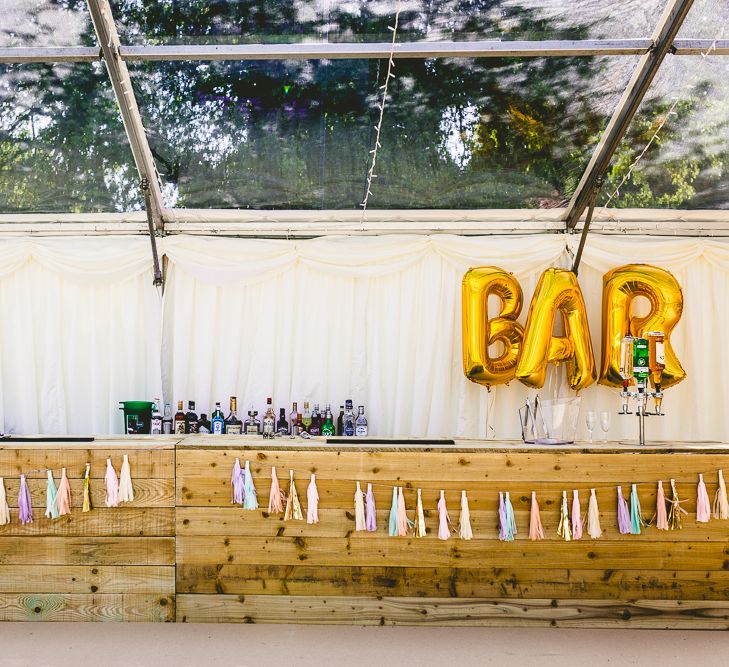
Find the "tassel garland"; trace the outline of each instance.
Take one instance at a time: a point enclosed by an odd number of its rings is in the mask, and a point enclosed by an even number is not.
[[[319,496],[314,474],[312,472],[310,482],[307,488],[307,524],[315,524],[319,522],[318,513],[318,506]],[[246,468],[248,465],[246,462]]]
[[[257,498],[257,494],[250,469],[249,461],[246,461],[243,474],[244,496],[243,507],[247,510],[255,510],[259,507]]]
[[[729,519],[729,500],[727,496],[727,491],[722,470],[718,470],[718,483],[719,485],[714,498],[713,509],[714,518],[724,520]]]
[[[703,474],[699,474],[699,481],[697,489],[696,518],[696,522],[708,523],[711,515],[711,506],[707,490],[703,478]]]
[[[532,541],[543,540],[544,538],[544,533],[543,526],[541,521],[539,505],[536,496],[536,492],[532,491],[531,500],[530,525],[529,528],[529,537]]]
[[[593,539],[599,539],[602,535],[602,531],[600,522],[599,509],[596,495],[596,491],[593,487],[591,490],[588,507],[587,526],[589,536]]]
[[[628,505],[622,493],[622,489],[619,485],[617,488],[618,510],[618,525],[620,534],[629,534],[631,531],[631,520]]]
[[[681,505],[681,501],[676,490],[675,479],[671,479],[670,482],[672,496],[670,500],[670,507],[668,517],[669,528],[673,530],[682,528],[682,514],[689,514]]]
[[[641,528],[648,526],[641,516],[642,512],[637,491],[637,484],[632,484],[631,489],[630,500],[631,534],[641,534]]]
[[[470,510],[467,495],[465,490],[462,490],[461,497],[461,511],[459,519],[459,537],[464,540],[471,540],[473,537],[473,533],[470,520]]]
[[[294,471],[290,469],[290,486],[288,495],[286,501],[286,505],[284,515],[284,521],[293,520],[303,521],[304,519],[294,480]]]
[[[393,486],[393,490],[392,503],[389,515],[389,536],[393,537],[398,535],[398,525],[397,521],[398,505],[398,490],[397,486]]]
[[[30,493],[25,475],[20,475],[20,486],[18,499],[19,515],[21,524],[27,524],[32,523],[33,519],[32,510],[32,502]]]
[[[10,523],[10,510],[7,501],[6,491],[4,483],[4,479],[0,476],[0,525],[6,525]]]
[[[284,512],[284,494],[280,487],[275,467],[272,467],[271,474],[271,487],[269,497],[269,501],[268,510],[269,514],[278,514]]]
[[[426,533],[426,529],[422,501],[421,489],[417,489],[416,515],[415,522],[415,536],[419,538],[425,537]]]
[[[659,481],[657,490],[656,513],[656,528],[659,530],[669,530],[667,507],[662,481]]]
[[[437,504],[437,508],[439,517],[439,521],[438,538],[441,540],[446,540],[450,538],[450,530],[449,526],[450,520],[444,495],[444,490],[440,490],[440,497]]]
[[[53,475],[51,470],[47,470],[46,509],[45,516],[51,519],[55,519],[59,517],[57,498],[57,491],[54,480]]]
[[[517,532],[513,507],[510,498],[509,492],[499,492],[499,539],[503,541],[513,541]]]
[[[397,517],[397,530],[398,536],[407,536],[409,528],[414,527],[414,522],[408,518],[406,508],[403,491],[403,487],[399,487],[398,492]]]
[[[231,478],[231,504],[238,504],[242,505],[244,502],[245,493],[244,488],[244,477],[240,463],[240,459],[236,457]]]
[[[365,512],[366,516],[366,527],[367,531],[372,532],[376,531],[377,526],[375,501],[371,483],[368,486],[366,497],[366,508]]]
[[[364,500],[365,495],[361,488],[359,480],[356,484],[356,489],[354,497],[355,523],[355,531],[365,531],[366,529],[365,505]]]
[[[59,516],[62,516],[70,514],[71,508],[71,495],[70,484],[67,477],[66,468],[62,468],[61,480],[58,487],[56,498],[58,512]]]
[[[134,500],[134,493],[130,466],[127,454],[123,454],[123,461],[121,469],[119,485],[119,500],[122,502],[130,502]]]
[[[582,538],[583,534],[583,521],[581,515],[581,507],[578,490],[573,490],[572,514],[571,518],[572,526],[572,536],[574,540],[578,540]]]
[[[92,505],[90,483],[90,463],[87,463],[84,477],[83,488],[83,495],[82,512],[87,512],[92,509]]]
[[[563,491],[562,502],[560,516],[560,520],[558,528],[558,535],[562,537],[565,541],[569,541],[572,539],[572,535],[570,527],[570,519],[569,515],[567,495],[566,491]]]
[[[111,458],[107,458],[105,480],[106,492],[105,503],[108,508],[119,506],[119,483]]]

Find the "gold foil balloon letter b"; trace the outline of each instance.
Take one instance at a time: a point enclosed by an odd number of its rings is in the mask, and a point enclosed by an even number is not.
[[[597,378],[584,299],[575,274],[566,269],[550,268],[542,274],[531,302],[524,334],[523,350],[516,369],[516,377],[529,387],[540,388],[544,385],[548,363],[566,363],[568,385],[577,391],[591,384]],[[564,336],[552,336],[557,313],[561,313],[564,326]]]
[[[671,345],[670,336],[673,329],[680,319],[683,308],[683,299],[681,287],[673,275],[664,269],[648,265],[634,264],[612,269],[603,277],[602,358],[600,384],[617,387],[623,385],[620,373],[620,342],[627,334],[644,339],[649,331],[658,331],[664,333],[665,366],[662,371],[662,388],[669,387],[681,381],[686,375]],[[650,303],[650,312],[644,317],[633,316],[631,312],[634,299],[640,296],[647,298]]]
[[[496,267],[471,268],[465,275],[462,282],[462,337],[464,373],[468,379],[488,387],[513,380],[521,345],[523,329],[516,320],[522,308],[522,290],[517,280],[509,273]],[[500,300],[500,308],[498,316],[488,319],[488,297],[495,294]],[[503,351],[493,359],[489,354],[489,346],[499,341],[503,346]]]

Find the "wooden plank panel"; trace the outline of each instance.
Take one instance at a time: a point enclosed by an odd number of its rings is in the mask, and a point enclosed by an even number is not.
[[[348,509],[319,509],[319,523],[313,525],[297,521],[284,521],[282,514],[272,515],[262,509],[251,511],[229,506],[225,507],[177,507],[177,536],[204,535],[268,537],[318,537],[364,539],[380,539],[386,533],[389,510],[377,511],[378,530],[374,532],[356,531],[353,511]],[[645,541],[678,542],[683,541],[708,541],[729,542],[729,521],[712,520],[707,524],[696,522],[694,516],[685,517],[683,528],[679,531],[660,531],[652,527],[645,528],[638,539]],[[471,511],[471,524],[475,540],[498,540],[498,514],[495,510],[487,512],[481,511]],[[619,534],[616,511],[599,514],[604,540],[635,541],[637,536]],[[557,534],[559,515],[555,504],[551,511],[542,511],[542,522],[545,533],[545,541],[565,541]],[[518,509],[515,513],[516,524],[519,531],[516,536],[516,540],[528,540],[529,511]],[[438,519],[436,510],[424,510],[427,532],[424,540],[437,539]],[[454,508],[451,513],[454,530],[457,530],[459,512]],[[583,540],[587,542],[591,541],[585,530]],[[414,510],[408,514],[414,516]]]
[[[135,497],[134,501],[124,503],[119,507],[174,507],[174,479],[133,479],[133,485]],[[39,479],[28,480],[28,485],[31,495],[34,512],[44,513],[46,505],[46,481]],[[103,479],[91,479],[91,493],[92,503],[95,508],[105,508],[105,485]],[[17,508],[20,482],[18,478],[5,479],[5,483],[8,503],[11,508]],[[82,507],[83,499],[83,480],[73,478],[70,482],[72,497],[72,507],[77,508]]]
[[[175,536],[175,509],[171,507],[137,508],[122,505],[116,508],[99,508],[87,513],[76,511],[56,519],[47,519],[38,509],[32,524],[22,525],[13,516],[14,522],[0,527],[0,537],[15,536],[93,536],[119,537],[124,536]],[[3,582],[0,578],[0,589]]]
[[[559,601],[551,599],[520,601],[481,598],[464,600],[458,599],[344,597],[320,597],[193,595],[182,594],[177,596],[178,620],[184,622],[226,622],[373,625],[504,626],[608,627],[718,629],[729,629],[729,602],[639,600],[628,603],[600,600]]]
[[[148,538],[126,537],[117,538],[103,537],[3,537],[0,541],[0,564],[70,565],[174,565],[175,539],[164,537]]]
[[[336,567],[221,564],[213,566],[177,565],[177,593],[261,595],[376,596],[444,597],[468,598],[473,597],[586,599],[668,599],[729,600],[729,571],[674,571],[542,569],[538,570],[488,567],[473,569],[415,567]]]
[[[303,481],[313,472],[323,479],[374,481],[395,479],[429,481],[492,481],[504,484],[510,482],[535,482],[584,483],[587,478],[594,484],[619,480],[635,483],[654,483],[659,479],[698,477],[699,473],[714,476],[718,468],[729,468],[729,456],[720,454],[656,454],[648,455],[626,454],[542,453],[517,452],[513,453],[361,452],[337,451],[271,451],[182,449],[177,452],[178,482],[187,486],[187,475],[212,471],[222,478],[229,477],[236,456],[250,460],[253,474],[263,479],[270,476],[270,466],[276,466],[280,478],[285,478],[289,469],[294,469],[299,479]]]
[[[105,594],[134,592],[139,593],[151,593],[162,596],[175,595],[175,568],[171,566],[157,566],[153,565],[137,566],[37,565],[0,565],[0,588],[3,593],[58,593],[69,594],[94,593]]]
[[[178,564],[207,565],[218,563],[296,565],[400,566],[404,567],[421,564],[437,567],[477,568],[481,567],[560,568],[566,563],[577,569],[643,569],[710,570],[729,569],[729,545],[713,542],[684,542],[671,544],[641,541],[638,535],[634,541],[584,541],[565,543],[549,543],[525,541],[514,543],[485,540],[462,541],[421,540],[408,537],[383,537],[379,539],[358,539],[283,537],[273,538],[251,537],[177,536],[177,560]]]
[[[186,436],[174,435],[137,435],[133,436],[121,435],[99,435],[93,436],[93,440],[75,440],[73,435],[65,436],[62,442],[42,439],[50,436],[29,434],[21,437],[33,437],[37,440],[23,442],[11,435],[0,440],[0,450],[39,449],[61,449],[65,450],[78,449],[104,449],[116,451],[158,449],[174,450],[176,446],[184,440]]]
[[[104,621],[169,622],[174,620],[174,596],[165,596],[138,594],[100,594],[88,595],[66,594],[16,594],[0,593],[0,621]]]
[[[66,467],[68,478],[81,478],[85,473],[86,462],[92,463],[91,474],[103,478],[106,468],[106,459],[110,457],[118,475],[122,464],[123,453],[129,456],[132,479],[165,478],[173,478],[175,454],[173,449],[148,450],[144,449],[126,449],[122,446],[117,449],[66,449],[63,443],[59,443],[55,449],[39,449],[34,447],[26,449],[0,449],[0,477],[11,477],[25,474],[30,478],[45,478],[47,469],[51,469],[56,476],[60,477],[62,467]]]

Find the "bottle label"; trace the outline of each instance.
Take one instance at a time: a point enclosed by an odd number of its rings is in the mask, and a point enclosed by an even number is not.
[[[163,434],[171,434],[172,432],[172,423],[168,421],[167,422],[163,422]]]
[[[210,432],[207,427],[203,426],[200,426],[198,430],[198,433],[202,433],[206,434],[210,433]]]
[[[174,429],[174,433],[177,434],[185,434],[185,424],[184,420],[177,420],[174,424],[175,428]]]
[[[365,425],[358,425],[357,427],[356,425],[355,435],[360,437],[369,435],[368,434],[368,427]]]
[[[190,421],[189,424],[189,433],[192,434],[198,433],[198,422],[196,421]]]
[[[345,425],[344,430],[344,435],[346,436],[350,436],[350,437],[355,435],[355,429],[351,422],[347,422]]]
[[[660,365],[665,365],[666,361],[665,352],[665,347],[663,342],[656,342],[656,363]]]
[[[159,418],[153,418],[151,422],[151,434],[162,434],[162,420]]]
[[[218,419],[214,419],[212,423],[212,433],[216,435],[222,435],[223,433],[223,421]]]
[[[226,428],[226,434],[231,435],[240,435],[242,432],[241,426],[240,424],[236,424],[234,425],[227,425]]]
[[[274,431],[274,421],[271,419],[264,419],[263,424],[263,433],[267,435],[273,435]]]
[[[250,424],[246,425],[246,434],[251,435],[258,435],[258,432],[259,433],[257,424]]]

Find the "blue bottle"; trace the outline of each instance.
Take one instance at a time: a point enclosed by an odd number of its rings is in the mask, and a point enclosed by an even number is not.
[[[216,408],[211,419],[211,433],[215,435],[221,435],[225,433],[225,426],[224,417],[220,407],[220,403],[216,402]]]

